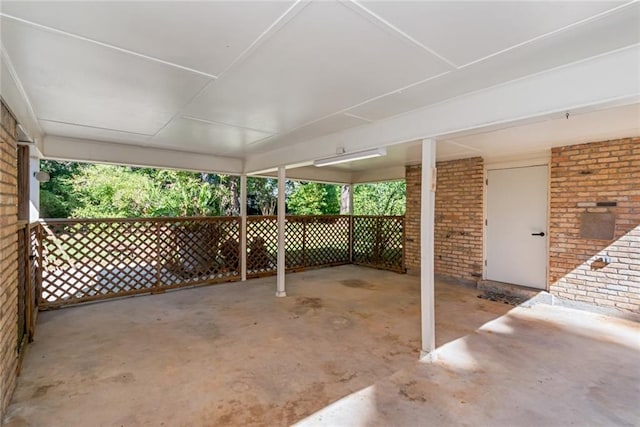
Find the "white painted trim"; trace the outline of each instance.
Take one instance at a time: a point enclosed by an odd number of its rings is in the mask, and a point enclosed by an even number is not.
[[[278,234],[277,265],[277,282],[276,297],[286,297],[285,277],[286,273],[285,253],[286,211],[285,185],[286,177],[286,168],[282,165],[278,170],[278,197],[277,212]]]
[[[319,168],[311,166],[302,166],[304,167],[292,168],[287,168],[287,179],[298,181],[306,181],[333,184],[346,184],[352,182],[352,174],[350,171],[340,170],[329,168]],[[258,174],[252,174],[252,176],[265,177],[277,177],[277,170],[270,172],[265,172]]]
[[[549,155],[540,155],[529,157],[520,156],[509,159],[503,159],[485,160],[485,170],[504,169],[543,165],[547,165],[550,163],[551,155],[550,150],[547,150]]]
[[[11,60],[3,45],[0,40],[0,99],[2,99],[15,117],[18,123],[28,135],[35,144],[38,150],[42,151],[42,142],[43,132],[36,115],[31,102],[19,78]]]
[[[550,233],[551,219],[551,167],[552,169],[551,154],[547,164],[548,165],[547,188],[547,217],[546,232],[547,236],[546,257],[546,269],[545,284],[546,282],[545,290],[549,293],[551,284],[549,280],[550,270],[550,253],[551,237]]]
[[[32,143],[29,147],[29,202],[30,200],[29,218],[30,222],[34,222],[40,220],[40,182],[35,178],[35,174],[40,171],[40,158],[32,153],[37,150]]]
[[[433,179],[435,174],[430,172],[436,168],[436,141],[432,139],[425,139],[422,143],[421,203],[420,230],[421,245],[420,249],[421,261],[420,275],[421,293],[421,360],[427,355],[433,360],[435,348],[435,301],[434,252],[435,204],[435,191],[433,191]]]
[[[519,122],[535,119],[540,120],[568,110],[575,111],[635,103],[640,100],[640,82],[637,77],[640,72],[640,65],[637,59],[640,54],[640,44],[502,84],[447,100],[419,110],[309,140],[302,140],[295,144],[268,152],[249,156],[245,163],[247,173],[271,168],[281,163],[290,164],[299,163],[333,155],[339,146],[352,151],[389,146],[401,143],[473,130],[511,126]]]
[[[487,264],[486,266],[487,258],[487,224],[488,216],[487,201],[488,203],[487,194],[487,186],[488,174],[487,165],[485,164],[483,158],[483,175],[482,210],[483,211],[482,222],[482,279],[487,281]]]
[[[352,175],[352,182],[360,184],[390,181],[405,180],[406,166],[395,166],[382,169],[374,169],[355,172]]]
[[[44,149],[43,154],[45,158],[60,160],[126,165],[147,167],[166,168],[238,175],[242,173],[243,166],[241,159],[222,157],[169,150],[146,146],[138,146],[100,141],[52,136],[46,136],[44,140]]]
[[[247,281],[247,176],[244,174],[240,176],[240,209],[241,223],[240,246],[241,281]]]

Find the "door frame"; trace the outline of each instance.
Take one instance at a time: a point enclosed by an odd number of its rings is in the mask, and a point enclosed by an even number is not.
[[[549,255],[550,241],[551,241],[549,233],[550,224],[551,180],[551,152],[546,155],[537,155],[530,158],[509,160],[489,161],[484,161],[483,172],[483,228],[482,226],[483,244],[482,279],[487,281],[487,226],[488,202],[487,180],[488,178],[488,170],[520,168],[538,166],[547,166],[548,175],[547,176],[547,203],[545,232],[547,236],[545,272],[545,291],[549,291],[550,285],[549,280],[550,260]]]

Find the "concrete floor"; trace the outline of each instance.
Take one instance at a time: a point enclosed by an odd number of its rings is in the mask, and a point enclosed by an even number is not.
[[[274,298],[275,278],[270,278],[101,303],[40,314],[35,341],[28,349],[17,389],[5,420],[7,426],[136,426],[299,425],[355,426],[374,425],[640,425],[639,324],[556,307],[517,308],[477,298],[477,291],[453,284],[436,284],[438,361],[430,364],[417,362],[419,343],[419,285],[416,277],[352,266],[345,266],[288,275],[287,298]]]

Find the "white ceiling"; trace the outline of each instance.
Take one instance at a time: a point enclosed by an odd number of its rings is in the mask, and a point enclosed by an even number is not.
[[[231,157],[244,158],[419,109],[467,93],[640,43],[640,5],[614,1],[474,2],[320,2],[222,2],[32,2],[3,0],[0,6],[0,33],[5,61],[9,61],[21,83],[42,128],[46,134]],[[513,148],[506,143],[490,148],[466,137],[448,141],[443,159],[478,152],[492,153]],[[556,135],[545,131],[552,142]],[[396,158],[392,150],[387,160]]]

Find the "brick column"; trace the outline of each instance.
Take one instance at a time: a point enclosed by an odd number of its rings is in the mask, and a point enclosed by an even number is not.
[[[474,282],[482,277],[483,265],[483,198],[484,184],[483,159],[479,157],[437,163],[437,180],[435,222],[435,274],[470,282]],[[406,262],[409,272],[414,272],[420,267],[420,195],[421,165],[411,165],[406,168],[407,203],[406,210],[406,228],[407,232],[406,251]]]

